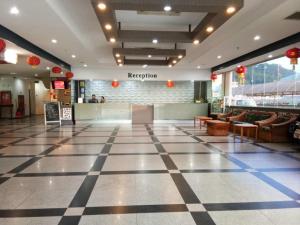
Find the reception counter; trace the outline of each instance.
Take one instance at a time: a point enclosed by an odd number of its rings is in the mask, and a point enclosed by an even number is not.
[[[99,104],[83,103],[81,104],[74,104],[74,108],[75,120],[95,120],[100,121],[117,120],[121,120],[132,121],[132,115],[136,115],[138,112],[132,111],[139,107],[133,107],[138,105],[123,103],[109,103]],[[166,103],[162,104],[158,104],[148,105],[147,109],[152,110],[153,117],[154,120],[191,120],[197,115],[207,116],[208,110],[208,104],[182,103]]]

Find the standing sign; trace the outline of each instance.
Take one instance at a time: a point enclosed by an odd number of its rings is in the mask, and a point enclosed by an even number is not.
[[[45,125],[47,125],[49,123],[59,123],[61,125],[60,107],[60,103],[58,102],[51,102],[44,104],[44,109],[45,121]]]

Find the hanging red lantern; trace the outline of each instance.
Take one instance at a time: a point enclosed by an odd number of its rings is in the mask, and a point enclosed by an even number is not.
[[[170,80],[168,80],[166,84],[167,87],[169,88],[173,88],[175,85],[174,81]]]
[[[61,73],[62,71],[63,70],[59,67],[53,67],[52,70],[53,73],[58,74],[56,73]]]
[[[6,42],[2,39],[0,39],[0,53],[5,50],[6,46]]]
[[[211,80],[214,81],[217,79],[217,74],[213,73],[211,75]]]
[[[290,62],[293,66],[293,70],[295,70],[295,65],[299,64],[298,63],[298,59],[300,56],[300,49],[298,48],[293,48],[286,51],[286,57],[290,58]]]
[[[115,80],[111,82],[113,83],[111,84],[113,88],[115,88],[119,87],[120,84],[119,81]]]
[[[67,71],[65,75],[67,79],[72,79],[74,75],[73,73],[69,71],[68,73]]]
[[[235,71],[238,75],[239,81],[240,84],[244,84],[245,82],[245,73],[247,72],[247,68],[244,66],[238,66]]]
[[[31,68],[36,68],[40,63],[40,58],[36,56],[29,56],[27,59],[27,64],[31,65],[33,67]]]

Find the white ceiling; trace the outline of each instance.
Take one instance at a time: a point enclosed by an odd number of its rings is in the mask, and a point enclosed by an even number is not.
[[[119,68],[113,59],[112,52],[112,47],[120,47],[116,44],[111,44],[107,42],[102,31],[94,11],[89,0],[0,0],[0,20],[2,25],[15,32],[30,41],[61,59],[69,63],[75,68],[80,68],[88,73],[89,69],[95,70],[108,69],[123,70],[126,66]],[[284,18],[295,12],[300,10],[299,0],[245,0],[245,7],[235,15],[207,39],[202,43],[197,46],[190,44],[179,44],[178,48],[187,48],[187,56],[177,65],[172,70],[180,69],[178,70],[195,68],[200,65],[204,68],[210,68],[227,61],[300,31],[299,21],[284,20]],[[202,18],[203,14],[199,15],[189,15],[183,14],[181,19],[174,19],[174,24],[168,17],[162,16],[165,23],[180,30],[187,23],[194,23],[197,17]],[[124,24],[134,22],[136,27],[141,26],[149,16],[137,16],[142,19],[137,22],[136,12],[118,12],[118,18],[124,21]],[[147,44],[139,43],[138,45],[134,43],[125,44],[126,47],[134,47],[138,46],[147,47],[172,47],[172,45],[164,44],[153,45],[152,43]],[[17,6],[20,11],[20,15],[12,15],[8,12],[12,6]],[[254,42],[253,37],[257,34],[261,36],[261,40]],[[59,40],[57,44],[50,43],[52,38]],[[157,21],[148,22],[149,27],[154,26]],[[71,58],[72,53],[77,56],[75,59]],[[222,55],[222,59],[217,59],[217,55]],[[89,67],[82,68],[85,62]]]

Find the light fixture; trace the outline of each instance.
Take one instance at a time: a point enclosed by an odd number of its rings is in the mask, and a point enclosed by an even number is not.
[[[57,40],[56,39],[52,39],[51,42],[55,44],[57,43]]]
[[[116,41],[116,39],[114,38],[110,38],[110,42],[113,43],[117,42]]]
[[[157,39],[153,39],[152,42],[152,43],[157,44],[158,42],[158,40]]]
[[[106,24],[105,27],[106,30],[111,30],[112,28],[113,27],[109,24]]]
[[[273,56],[274,55],[270,54],[269,53],[268,58],[272,58]]]
[[[213,31],[214,29],[214,27],[210,26],[208,27],[207,27],[206,31],[209,33]]]
[[[236,8],[232,6],[231,6],[227,8],[226,12],[229,14],[231,14],[235,12],[236,10]]]
[[[106,4],[105,4],[101,2],[98,4],[98,8],[101,10],[105,10],[106,8]]]
[[[46,70],[50,70],[50,67],[46,67]]]
[[[174,65],[175,64],[178,62],[175,60],[172,61]]]
[[[118,58],[120,57],[120,54],[118,53],[117,52],[115,56]]]
[[[124,65],[121,63],[117,65],[120,67],[122,67]]]
[[[4,56],[4,61],[8,62],[6,63],[17,64],[18,60],[18,56],[16,51],[12,49],[7,49],[6,51],[5,49]]]
[[[76,58],[76,55],[72,54],[71,56],[72,58]]]
[[[18,15],[19,13],[19,9],[15,6],[10,9],[10,14],[14,15]]]
[[[164,11],[168,12],[172,10],[172,7],[170,5],[166,5],[165,7],[164,5]]]
[[[120,59],[118,59],[117,62],[120,63],[123,61]]]
[[[148,57],[149,58],[151,58],[153,56],[149,54]]]
[[[38,77],[38,74],[33,75],[36,77]]]
[[[218,55],[217,58],[220,59],[223,57],[220,55]]]
[[[197,69],[200,69],[202,67],[199,65],[198,64]]]
[[[178,58],[181,59],[183,58],[183,55],[179,55]]]
[[[87,67],[87,64],[82,65],[85,67]]]
[[[195,39],[193,42],[193,44],[197,45],[201,42],[197,39]]]
[[[173,66],[170,64],[167,66],[170,68]]]
[[[144,63],[143,68],[145,68],[149,65],[145,64]]]
[[[255,41],[260,40],[261,37],[259,35],[255,35],[257,36],[253,36],[255,37],[253,38]]]

